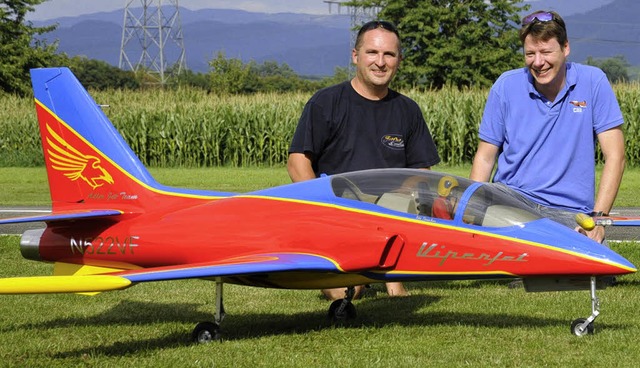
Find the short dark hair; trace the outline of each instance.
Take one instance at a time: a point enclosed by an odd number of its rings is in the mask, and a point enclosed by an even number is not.
[[[522,26],[519,32],[520,41],[524,44],[525,39],[529,35],[536,39],[547,41],[553,38],[556,38],[561,47],[564,47],[568,40],[565,22],[564,21],[559,14],[553,11],[539,10],[522,18]]]
[[[390,22],[386,21],[378,20],[373,20],[375,21],[370,21],[362,25],[358,32],[355,43],[354,47],[357,51],[359,49],[362,43],[362,39],[364,34],[368,31],[380,28],[389,31],[393,33],[400,39],[398,31],[395,25]]]

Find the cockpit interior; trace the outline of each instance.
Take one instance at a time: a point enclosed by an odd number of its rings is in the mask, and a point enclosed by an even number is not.
[[[375,169],[334,175],[331,178],[332,190],[337,197],[374,204],[387,209],[405,214],[414,215],[418,218],[430,218],[486,227],[503,227],[516,226],[542,218],[539,214],[529,209],[511,193],[503,187],[493,184],[476,182],[463,178],[429,170],[385,169]]]

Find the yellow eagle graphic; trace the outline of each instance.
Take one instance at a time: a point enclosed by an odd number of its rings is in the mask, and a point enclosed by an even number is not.
[[[50,148],[46,149],[53,169],[60,171],[68,178],[73,181],[81,179],[90,185],[94,189],[107,183],[111,184],[115,183],[110,174],[101,166],[101,160],[97,157],[83,154],[69,144],[61,137],[47,124],[46,126],[49,136],[45,137]]]

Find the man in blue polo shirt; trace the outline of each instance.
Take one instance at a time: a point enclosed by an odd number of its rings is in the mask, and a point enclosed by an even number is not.
[[[614,93],[605,75],[600,69],[567,61],[570,48],[564,21],[556,12],[538,11],[523,18],[520,36],[524,51],[525,67],[503,73],[491,88],[479,130],[480,142],[474,159],[470,178],[479,181],[489,181],[497,158],[497,166],[493,181],[504,185],[520,194],[522,200],[552,219],[583,232],[600,243],[604,240],[604,228],[600,226],[588,232],[578,228],[575,219],[575,213],[608,214],[613,205],[621,180],[625,163],[624,140],[621,128],[623,117]],[[596,137],[605,160],[597,195],[595,197],[595,159]]]

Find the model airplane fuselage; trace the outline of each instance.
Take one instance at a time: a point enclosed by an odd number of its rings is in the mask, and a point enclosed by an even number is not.
[[[419,179],[421,183],[437,182],[443,174],[417,170],[373,170],[317,179],[311,182],[293,184],[246,194],[197,198],[186,197],[179,203],[162,206],[164,196],[174,195],[158,193],[148,200],[156,205],[141,212],[112,205],[113,201],[138,201],[144,188],[129,192],[93,189],[85,200],[94,202],[93,211],[113,211],[116,215],[74,220],[76,227],[66,217],[56,221],[55,214],[38,219],[50,221],[47,229],[27,231],[22,246],[23,254],[31,259],[72,264],[92,265],[123,270],[122,274],[133,282],[172,278],[230,276],[224,281],[249,285],[289,288],[324,288],[394,280],[463,279],[546,276],[551,275],[611,275],[633,272],[633,266],[608,248],[597,245],[579,233],[509,204],[508,197],[486,184],[470,183],[452,221],[439,220],[419,212],[421,189],[402,184]],[[281,272],[264,274],[254,267],[258,264],[278,264],[284,255],[292,264]],[[207,273],[225,266],[231,273]],[[354,187],[340,185],[348,182]]]
[[[170,188],[156,183],[101,110],[67,68],[32,70],[34,93],[52,199],[52,213],[44,216],[0,220],[0,224],[44,220],[46,228],[24,232],[20,250],[27,259],[55,262],[54,276],[0,279],[0,293],[96,292],[120,289],[142,282],[190,278],[201,278],[252,286],[301,289],[337,287],[388,281],[517,278],[528,280],[589,280],[599,276],[633,273],[637,268],[617,253],[577,232],[527,210],[497,186],[455,178],[456,188],[444,197],[437,188],[446,174],[423,170],[403,169],[368,170],[338,175],[243,194]],[[437,200],[451,201],[450,219],[435,218],[432,209]]]

